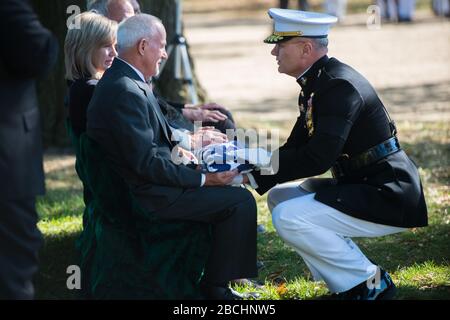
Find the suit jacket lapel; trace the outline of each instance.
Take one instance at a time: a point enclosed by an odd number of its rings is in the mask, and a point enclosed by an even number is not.
[[[141,82],[141,84],[146,86],[145,93],[149,101],[151,106],[152,106],[163,129],[165,135],[168,141],[172,144],[169,133],[170,130],[169,125],[160,108],[159,104],[152,91],[149,89],[148,84],[144,83]]]

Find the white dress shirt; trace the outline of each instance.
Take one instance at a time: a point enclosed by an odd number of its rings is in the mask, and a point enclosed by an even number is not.
[[[129,66],[138,74],[142,81],[147,83],[147,80],[146,82],[145,77],[142,72],[135,67],[131,64],[124,60],[118,57],[114,58],[117,59],[125,63]]]

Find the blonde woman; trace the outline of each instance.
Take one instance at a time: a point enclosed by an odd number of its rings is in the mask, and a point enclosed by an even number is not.
[[[115,47],[116,43],[117,27],[117,23],[93,12],[85,12],[76,17],[80,21],[79,28],[69,30],[66,36],[64,49],[65,55],[66,78],[68,81],[69,88],[67,100],[69,119],[74,133],[77,137],[86,130],[86,111],[96,85],[98,81],[102,76],[106,69],[110,67],[117,54]]]

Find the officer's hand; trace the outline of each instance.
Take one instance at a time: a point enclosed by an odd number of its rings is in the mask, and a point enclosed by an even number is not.
[[[218,109],[225,111],[227,111],[227,109],[223,106],[216,103],[208,103],[198,106],[203,109],[215,110]]]
[[[226,120],[228,117],[224,114],[217,110],[200,109],[203,111],[203,120],[201,121],[208,122],[212,122],[216,123],[217,122]]]
[[[217,110],[209,110],[208,108],[192,107],[185,107],[182,111],[184,117],[193,122],[197,121],[206,122],[217,122],[222,121],[227,119],[227,116]]]
[[[233,178],[239,174],[238,170],[234,170],[232,171],[228,171],[216,173],[206,173],[206,178],[204,186],[224,186],[229,184],[232,182]]]

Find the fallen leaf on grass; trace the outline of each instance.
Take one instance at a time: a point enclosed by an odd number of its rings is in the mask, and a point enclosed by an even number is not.
[[[279,296],[282,296],[286,294],[288,290],[285,283],[282,283],[282,284],[278,286],[276,290]]]

